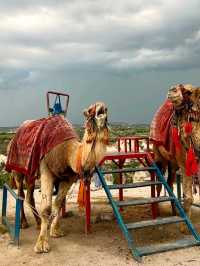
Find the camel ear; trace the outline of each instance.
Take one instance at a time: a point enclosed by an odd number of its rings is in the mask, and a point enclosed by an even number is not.
[[[96,108],[96,106],[94,105],[90,105],[88,109],[85,109],[83,113],[86,118],[92,117],[91,118],[95,116]]]
[[[194,95],[195,99],[199,99],[200,97],[200,87],[196,87],[194,90]]]
[[[89,116],[89,114],[87,109],[85,109],[83,110],[83,114],[87,119]]]
[[[193,84],[184,84],[183,87],[183,92],[189,94],[187,95],[191,95],[194,91],[195,88],[191,85]]]

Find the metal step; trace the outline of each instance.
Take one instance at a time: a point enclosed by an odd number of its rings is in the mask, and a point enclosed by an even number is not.
[[[116,201],[116,205],[119,207],[126,206],[139,205],[150,204],[158,202],[162,202],[174,200],[174,198],[172,197],[156,197],[154,198],[147,198],[134,200],[124,201]]]
[[[119,189],[121,188],[126,189],[133,188],[144,187],[154,185],[162,184],[162,182],[158,181],[143,181],[145,182],[140,182],[125,184],[120,184],[108,185],[108,188],[111,189]]]
[[[131,230],[132,229],[137,229],[146,227],[151,226],[163,225],[168,224],[177,223],[185,221],[185,219],[181,217],[177,216],[173,216],[169,217],[161,218],[149,220],[126,224],[127,228],[127,229]]]
[[[120,173],[134,172],[143,171],[154,171],[157,169],[154,167],[144,167],[140,168],[128,168],[118,169],[108,170],[104,170],[100,171],[104,174],[107,174]]]
[[[193,238],[195,237],[189,236],[191,237],[186,237],[182,239],[178,240],[175,241],[177,242],[170,242],[161,244],[161,243],[148,246],[141,247],[137,247],[137,249],[140,255],[143,256],[152,254],[157,253],[173,250],[178,249],[184,248],[197,245],[200,245],[200,242],[199,242]]]

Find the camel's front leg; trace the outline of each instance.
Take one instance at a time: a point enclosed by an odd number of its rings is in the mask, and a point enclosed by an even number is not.
[[[187,176],[183,175],[183,187],[184,203],[184,209],[186,213],[190,220],[191,216],[191,206],[193,202],[192,187],[192,177]],[[183,233],[187,231],[186,228],[185,224],[181,224],[180,229]]]
[[[48,225],[50,218],[52,201],[53,183],[53,177],[50,172],[44,161],[41,161],[40,169],[41,181],[41,228],[40,233],[35,246],[34,249],[36,253],[42,253],[47,252],[51,249],[50,248],[48,241]]]
[[[67,193],[67,192],[70,188],[73,182],[72,180],[67,182],[65,181],[61,181],[59,185],[59,188],[58,193],[55,199],[53,207],[53,212],[54,218],[51,225],[50,232],[50,236],[55,237],[61,237],[65,235],[63,231],[60,228],[59,219],[60,221],[60,212],[62,205],[63,202]]]
[[[192,176],[185,176],[184,174],[183,179],[183,186],[184,202],[184,209],[189,218],[191,217],[191,206],[193,202],[192,187]]]

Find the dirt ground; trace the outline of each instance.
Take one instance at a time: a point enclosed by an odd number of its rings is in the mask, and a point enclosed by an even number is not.
[[[62,228],[66,231],[66,236],[58,239],[50,239],[51,249],[50,253],[46,254],[35,254],[33,248],[39,232],[36,230],[34,220],[29,209],[25,208],[30,225],[30,227],[21,231],[21,238],[19,247],[13,245],[10,240],[8,233],[0,234],[0,266],[7,266],[14,265],[19,266],[23,265],[64,266],[117,266],[130,265],[167,266],[171,265],[182,266],[200,265],[200,247],[195,247],[143,257],[142,263],[139,264],[133,260],[126,241],[119,228],[113,216],[111,208],[102,189],[91,192],[92,204],[92,231],[90,235],[85,235],[84,230],[84,215],[78,208],[76,203],[77,193],[77,185],[68,201],[67,205],[68,211],[73,211],[74,216],[62,219]],[[137,230],[134,235],[137,245],[146,245],[154,243],[169,242],[184,236],[179,231],[177,225],[160,226],[155,228],[141,229]],[[139,221],[147,218],[151,218],[151,209],[149,205],[125,209],[124,208],[123,215],[126,221]],[[148,188],[130,190],[125,192],[126,197],[144,197],[150,195]],[[193,207],[192,222],[200,233],[200,208]],[[161,216],[167,216],[171,215],[171,209],[169,203],[161,203],[160,209]],[[14,216],[14,203],[9,196],[8,209],[8,215],[11,220]],[[39,206],[40,198],[40,192],[36,190],[36,202]],[[194,201],[199,202],[199,197],[197,194]],[[114,195],[117,195],[115,191]]]

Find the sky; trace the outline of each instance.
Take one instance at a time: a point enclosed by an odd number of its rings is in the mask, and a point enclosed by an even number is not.
[[[16,126],[28,119],[36,119],[47,116],[46,105],[46,91],[53,90],[69,93],[70,97],[68,113],[69,120],[73,123],[83,123],[82,110],[96,101],[103,101],[108,106],[109,122],[149,123],[158,107],[165,98],[169,87],[178,83],[190,83],[196,86],[200,85],[200,0],[154,0],[150,1],[142,0],[56,0],[16,0],[0,1],[0,126]]]

